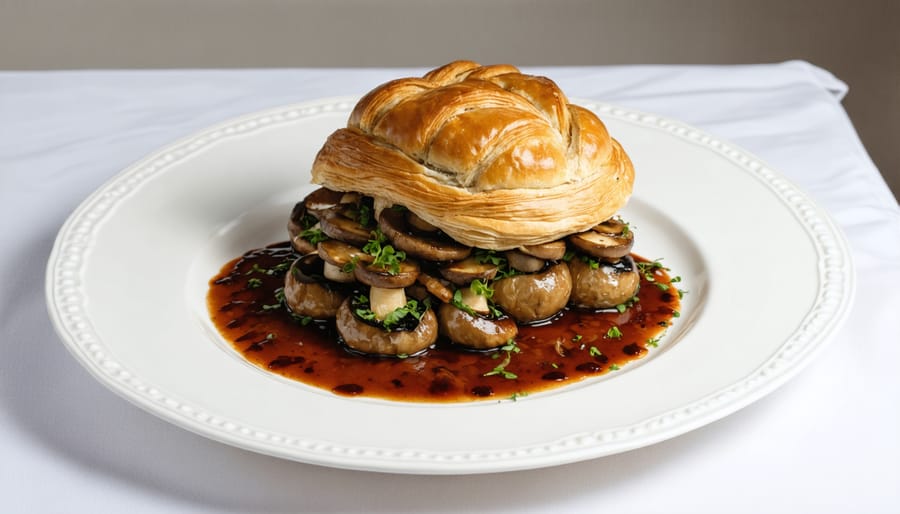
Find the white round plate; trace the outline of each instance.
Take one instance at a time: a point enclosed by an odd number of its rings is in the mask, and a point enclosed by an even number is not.
[[[636,229],[636,252],[648,258],[662,258],[687,289],[680,317],[650,356],[602,377],[519,399],[457,404],[416,404],[342,397],[275,376],[246,363],[217,333],[208,318],[205,303],[208,281],[224,263],[250,249],[286,239],[285,222],[293,204],[311,190],[308,168],[327,135],[344,124],[355,99],[325,99],[252,114],[203,131],[163,149],[120,173],[83,202],[62,227],[48,263],[46,291],[50,316],[67,348],[103,384],[146,410],[184,428],[225,443],[279,457],[334,467],[393,472],[446,474],[492,472],[541,467],[599,457],[655,443],[719,419],[772,391],[797,372],[830,337],[847,313],[853,294],[853,273],[845,241],[824,213],[788,181],[746,152],[678,122],[592,102],[579,102],[598,113],[633,158],[637,172],[634,196],[623,213]]]

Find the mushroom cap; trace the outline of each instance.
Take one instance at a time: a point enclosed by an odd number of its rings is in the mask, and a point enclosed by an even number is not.
[[[387,331],[380,327],[366,323],[358,318],[352,311],[349,297],[338,308],[336,318],[336,327],[341,337],[347,345],[355,350],[369,354],[380,355],[412,355],[428,348],[438,339],[438,326],[436,317],[431,309],[426,310],[422,315],[419,322],[414,330],[397,330]]]
[[[452,305],[444,303],[439,306],[437,315],[440,333],[457,344],[477,349],[489,349],[502,346],[515,337],[519,333],[516,324],[511,318],[491,319],[470,314]]]
[[[543,272],[530,274],[516,275],[493,282],[494,293],[492,300],[506,313],[521,323],[530,323],[550,318],[564,308],[568,302],[572,288],[572,278],[566,263],[562,262],[549,267]]]

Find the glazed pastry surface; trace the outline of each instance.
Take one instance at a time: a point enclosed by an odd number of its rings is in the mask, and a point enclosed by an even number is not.
[[[634,172],[630,159],[594,113],[570,103],[556,84],[548,78],[523,74],[511,65],[482,66],[471,61],[457,61],[428,72],[424,77],[399,79],[381,85],[363,97],[352,111],[347,127],[332,133],[318,154],[312,168],[312,181],[334,190],[359,192],[376,198],[376,205],[401,204],[463,244],[481,248],[502,250],[552,241],[572,233],[584,231],[607,219],[623,207],[632,191]]]

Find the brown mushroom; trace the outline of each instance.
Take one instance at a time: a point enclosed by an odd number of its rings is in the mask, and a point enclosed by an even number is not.
[[[344,195],[344,192],[334,191],[323,187],[314,191],[305,197],[302,203],[309,214],[320,219],[324,213],[329,211],[339,206]]]
[[[353,282],[356,278],[351,268],[359,263],[365,264],[371,261],[372,257],[356,247],[336,240],[327,240],[319,243],[316,250],[318,254],[325,262],[324,273],[327,278],[339,282]]]
[[[453,294],[453,290],[443,281],[426,273],[423,272],[417,277],[417,281],[425,287],[429,293],[433,295],[443,302],[448,303],[452,300]]]
[[[292,210],[287,226],[288,232],[292,246],[297,253],[304,255],[315,251],[315,245],[303,236],[310,229],[317,228],[318,221],[308,213],[302,201],[295,204]]]
[[[594,268],[587,262],[576,256],[568,264],[572,276],[573,286],[570,303],[576,307],[596,309],[610,308],[624,303],[637,294],[640,283],[640,277],[635,264],[631,256],[626,256],[615,262],[600,261],[598,267]]]
[[[315,319],[326,319],[335,317],[338,307],[345,298],[345,294],[337,288],[333,287],[322,280],[324,262],[315,254],[308,254],[294,261],[285,277],[284,294],[286,303],[291,311],[300,316],[308,316]]]
[[[516,250],[511,250],[504,253],[510,267],[520,272],[529,273],[537,272],[545,268],[546,260],[528,255]]]
[[[515,338],[518,332],[515,322],[511,318],[491,319],[468,313],[452,305],[444,303],[439,306],[437,315],[440,333],[455,343],[477,349],[488,349],[502,346],[510,340]]]
[[[436,341],[438,334],[437,320],[432,310],[428,309],[423,313],[414,329],[410,330],[386,330],[382,327],[368,323],[354,314],[351,305],[351,301],[348,297],[338,308],[336,319],[336,327],[342,339],[352,349],[369,354],[380,355],[412,355],[426,349]]]
[[[420,272],[419,266],[415,261],[406,260],[399,262],[399,268],[395,274],[392,270],[373,263],[358,263],[353,270],[357,280],[369,286],[385,288],[403,288],[413,284],[416,280]]]
[[[437,227],[426,221],[411,211],[406,211],[406,220],[409,226],[413,228],[414,230],[422,232],[434,232],[439,231]]]
[[[588,231],[569,236],[568,241],[579,250],[593,257],[612,260],[623,257],[631,251],[634,241],[634,235],[628,228],[627,224],[616,219],[611,219],[594,227]]]
[[[410,229],[402,212],[391,208],[387,208],[382,210],[378,217],[378,225],[381,230],[394,246],[411,256],[430,261],[452,261],[465,259],[471,252],[472,248],[459,244],[448,237],[434,234],[414,234]]]
[[[550,242],[536,245],[524,246],[518,249],[521,253],[541,259],[554,261],[562,259],[565,256],[566,249],[565,241],[560,240]]]
[[[474,257],[469,257],[460,261],[452,262],[441,267],[439,270],[442,276],[449,281],[457,285],[466,285],[477,279],[482,281],[491,280],[494,278],[498,270],[498,266],[488,263],[481,263]]]
[[[493,284],[494,293],[492,299],[503,311],[521,323],[530,323],[550,318],[564,308],[568,302],[572,287],[572,280],[568,266],[563,262],[551,266],[540,273],[516,275],[497,280]]]
[[[362,246],[366,245],[371,238],[371,230],[362,225],[357,221],[346,216],[346,209],[335,208],[330,210],[324,211],[319,218],[322,232],[330,237],[353,245]]]

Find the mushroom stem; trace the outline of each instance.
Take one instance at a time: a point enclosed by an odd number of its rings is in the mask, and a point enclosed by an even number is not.
[[[487,314],[490,312],[487,299],[485,296],[476,293],[469,287],[463,287],[461,290],[461,301],[475,312],[481,314]]]
[[[375,316],[379,321],[383,321],[390,313],[397,309],[405,306],[407,302],[404,288],[385,288],[372,286],[370,290],[369,301],[370,299],[370,307]]]
[[[326,261],[324,262],[323,273],[324,277],[335,282],[345,283],[354,282],[356,278],[352,272],[345,272],[339,267]]]

